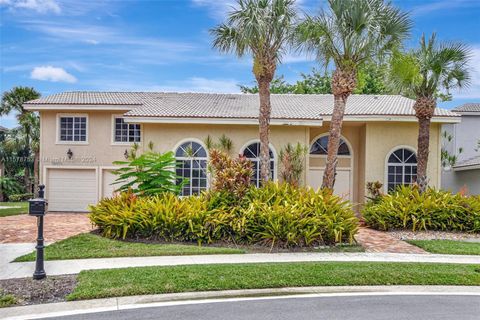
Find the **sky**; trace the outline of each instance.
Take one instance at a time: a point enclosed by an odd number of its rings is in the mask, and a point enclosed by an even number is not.
[[[222,22],[235,0],[0,0],[0,91],[4,92],[15,86],[32,86],[43,95],[66,91],[168,91],[211,92],[239,92],[239,85],[254,85],[254,79],[251,70],[251,59],[247,57],[240,59],[232,55],[221,54],[212,48],[209,29]],[[394,4],[411,13],[414,23],[411,39],[406,42],[406,47],[415,46],[423,32],[428,35],[435,31],[440,40],[465,42],[472,47],[471,69],[472,73],[472,82],[469,88],[460,92],[454,92],[452,102],[440,103],[440,107],[451,108],[466,102],[480,102],[480,0],[393,0]],[[291,52],[285,55],[276,75],[283,75],[287,81],[294,82],[319,64],[312,56]],[[325,4],[325,0],[297,0],[299,10],[314,16]],[[11,114],[0,119],[0,125],[11,128],[16,125],[15,115]]]

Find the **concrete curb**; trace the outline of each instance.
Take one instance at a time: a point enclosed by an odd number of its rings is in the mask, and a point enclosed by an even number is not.
[[[234,290],[199,292],[193,292],[166,294],[135,296],[56,303],[25,306],[11,307],[0,309],[0,319],[10,320],[31,319],[37,319],[70,315],[142,308],[191,304],[228,302],[235,301],[277,299],[315,297],[367,296],[386,295],[471,295],[480,296],[480,286],[355,286],[323,287],[298,287],[263,289]]]

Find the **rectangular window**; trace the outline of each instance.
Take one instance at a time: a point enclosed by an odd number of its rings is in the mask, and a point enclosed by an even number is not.
[[[59,140],[62,141],[83,142],[87,142],[87,118],[79,116],[73,116],[71,117],[60,117],[60,131]]]
[[[114,142],[141,142],[141,129],[140,124],[125,123],[123,118],[115,118],[114,127]]]

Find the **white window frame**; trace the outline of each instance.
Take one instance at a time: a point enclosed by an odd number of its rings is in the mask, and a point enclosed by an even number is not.
[[[277,154],[276,150],[272,144],[270,142],[269,147],[273,154],[273,160],[270,160],[270,162],[273,161],[273,177],[272,181],[276,181],[277,179],[277,167],[278,163]],[[259,157],[258,157],[254,159],[252,158],[246,158],[249,160],[253,162],[257,163],[257,168],[258,168],[257,172],[254,172],[257,178],[257,182],[260,182],[260,161]],[[260,144],[260,140],[256,139],[252,140],[251,140],[244,144],[240,150],[240,155],[243,155],[246,148],[252,144],[256,143]],[[256,187],[260,187],[257,184]]]
[[[88,145],[89,143],[89,115],[84,113],[57,113],[56,118],[56,144],[71,145]],[[86,119],[86,140],[84,141],[64,141],[60,140],[60,136],[61,136],[60,132],[61,130],[60,119],[63,118],[79,118],[81,117],[85,117]]]
[[[135,144],[135,143],[139,144],[142,143],[143,139],[143,125],[139,123],[136,123],[124,122],[129,125],[131,124],[140,125],[140,141],[136,142],[128,142],[115,141],[115,134],[116,128],[115,119],[120,118],[124,119],[123,115],[119,114],[113,114],[111,120],[111,145],[120,145],[125,146],[125,145],[129,146]]]
[[[326,136],[328,137],[330,133],[322,133],[322,134],[315,136],[311,141],[310,146],[309,144],[308,154],[310,157],[317,158],[327,158],[327,155],[317,154],[311,154],[310,151],[314,143],[319,139]],[[339,138],[344,141],[348,148],[350,153],[350,155],[337,155],[337,158],[344,158],[348,159],[353,158],[354,152],[353,148],[349,140],[344,137],[342,134]]]
[[[389,151],[386,156],[385,161],[384,182],[384,192],[387,193],[389,192],[388,187],[388,171],[389,165],[396,166],[401,166],[403,167],[402,180],[402,184],[405,185],[404,181],[405,179],[405,166],[412,166],[412,164],[398,163],[390,163],[389,160],[390,156],[396,151],[401,149],[405,149],[410,151],[414,153],[415,157],[417,157],[417,167],[418,165],[418,159],[417,150],[413,147],[406,145],[398,145],[400,146],[396,146]],[[409,184],[410,185],[413,183]]]
[[[192,184],[193,160],[202,160],[206,161],[205,173],[206,175],[206,186],[204,190],[202,187],[199,187],[200,191],[207,190],[210,188],[210,180],[208,172],[208,167],[207,169],[209,159],[208,154],[208,149],[202,141],[198,139],[194,138],[187,138],[182,140],[176,144],[172,151],[173,151],[176,161],[191,161],[190,172],[189,185],[190,195],[183,195],[183,186],[180,192],[181,197],[187,196],[186,197],[194,195],[192,192],[193,187]],[[206,157],[177,157],[176,154],[177,150],[184,144],[190,142],[194,142],[200,144],[207,154]],[[176,172],[177,166],[174,171]],[[186,178],[183,175],[182,178]]]

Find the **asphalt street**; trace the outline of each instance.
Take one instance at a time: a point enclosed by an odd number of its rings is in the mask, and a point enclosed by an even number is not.
[[[380,295],[376,296],[346,296],[324,297],[303,297],[247,300],[241,301],[229,301],[209,303],[196,303],[181,305],[141,308],[61,317],[48,319],[77,320],[88,320],[92,319],[101,320],[162,319],[175,320],[179,319],[186,320],[235,320],[239,319],[288,320],[304,319],[355,320],[399,320],[422,319],[435,320],[446,319],[476,320],[480,319],[480,296],[440,295]]]

